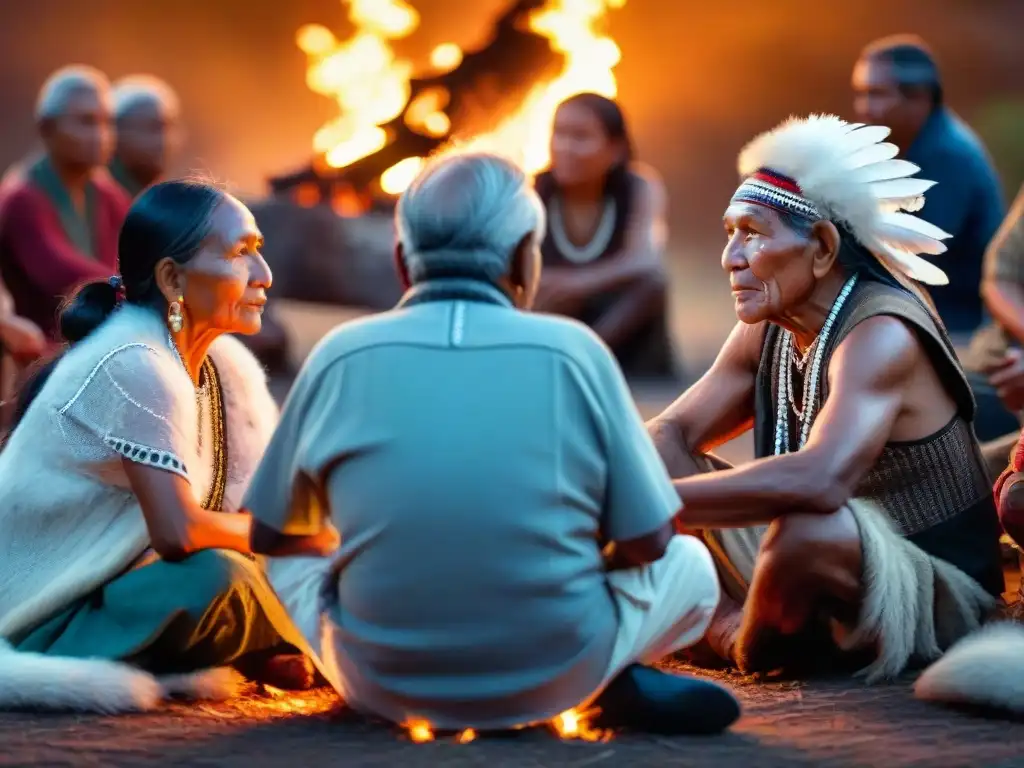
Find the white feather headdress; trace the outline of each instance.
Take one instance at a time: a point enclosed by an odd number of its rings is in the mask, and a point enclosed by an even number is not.
[[[851,124],[831,115],[813,115],[805,119],[792,118],[751,141],[740,153],[738,164],[744,181],[732,199],[766,205],[814,220],[826,219],[842,226],[890,269],[922,283],[941,285],[949,283],[945,272],[916,254],[938,255],[947,251],[942,241],[951,235],[910,213],[924,207],[924,194],[936,182],[913,177],[920,169],[906,160],[895,159],[899,148],[884,141],[891,131],[888,127]]]

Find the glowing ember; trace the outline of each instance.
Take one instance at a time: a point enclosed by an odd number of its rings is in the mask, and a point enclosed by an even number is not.
[[[441,73],[450,71],[459,66],[463,58],[463,53],[459,46],[453,43],[445,43],[435,47],[431,53],[430,58],[430,62],[435,71]]]
[[[476,733],[472,728],[466,729],[458,734],[455,741],[460,744],[467,744],[473,741],[478,737]]]
[[[554,718],[551,722],[551,726],[562,739],[571,740],[580,740],[590,742],[602,742],[610,740],[612,732],[594,728],[589,725],[589,720],[597,715],[597,710],[591,710],[581,713],[574,709],[570,709]]]
[[[307,84],[313,91],[334,98],[342,111],[339,117],[322,127],[314,137],[314,147],[332,167],[344,167],[386,146],[389,138],[381,126],[401,114],[409,99],[412,68],[408,62],[396,60],[389,41],[406,37],[418,26],[419,18],[415,10],[402,0],[342,0],[349,8],[349,18],[356,29],[349,41],[337,42],[330,31],[320,25],[308,25],[297,31],[296,42],[308,56]]]
[[[434,734],[430,724],[425,721],[410,721],[404,725],[408,733],[410,740],[416,743],[424,743],[434,741]]]
[[[531,174],[543,169],[549,163],[549,138],[555,110],[560,102],[577,92],[590,91],[614,98],[618,90],[613,70],[621,55],[616,42],[599,31],[608,11],[624,7],[626,0],[549,0],[528,18],[529,29],[547,38],[552,49],[564,55],[564,68],[555,79],[534,86],[516,113],[501,123],[496,130],[481,136],[452,136],[450,119],[445,112],[449,94],[426,91],[409,105],[411,64],[395,59],[389,41],[405,37],[415,29],[419,20],[415,11],[402,0],[341,0],[350,6],[349,17],[358,28],[351,39],[339,44],[325,27],[310,25],[299,30],[296,41],[309,58],[307,82],[312,90],[336,98],[343,114],[316,133],[314,146],[334,168],[344,167],[385,147],[391,139],[381,126],[404,112],[406,125],[424,136],[453,139],[465,148],[497,152],[521,162]],[[382,174],[380,181],[384,192],[395,196],[405,190],[425,162],[421,157],[404,158]],[[462,50],[451,42],[435,47],[429,60],[434,73],[450,71],[462,62]]]

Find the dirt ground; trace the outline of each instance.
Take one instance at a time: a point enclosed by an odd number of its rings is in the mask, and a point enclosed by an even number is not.
[[[129,717],[0,715],[0,766],[132,766],[175,765],[240,767],[337,765],[346,768],[370,768],[383,765],[508,768],[512,767],[653,765],[770,768],[774,766],[934,766],[938,768],[1024,766],[1024,723],[1003,721],[940,709],[912,699],[908,680],[871,689],[850,681],[764,684],[734,678],[730,680],[744,704],[744,717],[728,735],[704,738],[670,738],[615,734],[606,742],[561,741],[544,731],[458,744],[452,738],[416,745],[395,729],[357,719],[323,693],[247,697],[230,704],[173,705],[157,713]]]
[[[325,692],[296,695],[253,692],[228,704],[172,705],[152,714],[117,717],[58,715],[0,714],[0,766],[72,766],[131,767],[173,765],[261,768],[265,766],[367,768],[385,765],[506,768],[657,766],[715,766],[719,768],[771,768],[778,766],[868,767],[919,766],[978,768],[1024,766],[1024,724],[946,710],[914,700],[910,689],[911,677],[891,685],[868,687],[851,680],[763,684],[744,678],[724,677],[744,703],[744,716],[728,735],[706,738],[671,738],[618,734],[603,742],[562,741],[544,730],[459,744],[451,738],[415,745],[400,730],[356,718]],[[653,384],[633,388],[645,419],[655,414],[678,394],[678,385]],[[748,438],[725,447],[720,455],[732,461],[745,461],[751,450]],[[275,393],[282,398],[290,382],[275,381]]]

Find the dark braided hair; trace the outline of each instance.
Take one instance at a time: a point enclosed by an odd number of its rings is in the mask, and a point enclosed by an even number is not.
[[[214,210],[225,198],[225,192],[209,182],[196,179],[184,179],[158,183],[146,189],[133,203],[120,230],[118,245],[119,276],[83,284],[64,300],[59,311],[59,325],[62,336],[71,346],[86,337],[111,317],[121,302],[147,307],[161,313],[166,311],[167,303],[156,282],[155,271],[157,264],[167,257],[180,264],[188,263],[196,254],[210,231],[210,217]],[[20,389],[14,411],[12,429],[19,423],[59,362],[63,352],[36,368]]]

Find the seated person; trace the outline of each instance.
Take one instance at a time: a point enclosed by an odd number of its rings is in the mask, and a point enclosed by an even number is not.
[[[71,348],[39,370],[20,393],[13,429],[0,456],[0,705],[110,710],[143,709],[174,689],[174,682],[154,678],[234,664],[247,675],[259,674],[281,650],[292,650],[284,638],[293,630],[250,552],[250,516],[239,511],[240,500],[276,422],[277,411],[258,363],[231,334],[257,333],[272,274],[259,252],[262,238],[247,208],[214,186],[192,181],[169,181],[148,188],[133,205],[119,236],[119,277],[84,285],[70,300],[59,321]]]
[[[615,102],[597,94],[581,93],[566,100],[557,110],[551,140],[551,167],[536,178],[536,189],[547,209],[548,231],[541,247],[545,268],[536,309],[573,317],[587,324],[606,342],[628,373],[669,373],[670,359],[666,328],[665,272],[662,261],[666,235],[664,186],[653,170],[633,163],[633,149],[623,113]]]
[[[994,321],[975,334],[965,359],[965,366],[972,368],[971,381],[983,423],[976,423],[976,431],[982,441],[991,441],[983,445],[992,476],[996,477],[1006,464],[1007,457],[1016,442],[1020,426],[1020,415],[1024,408],[1024,274],[1024,185],[986,252],[981,292],[985,305]]]
[[[116,82],[112,88],[114,115],[116,122],[116,146],[108,167],[110,174],[131,198],[135,198],[142,190],[164,178],[168,166],[180,144],[180,105],[176,93],[166,82],[149,75],[131,75]]]
[[[118,232],[127,211],[129,199],[104,168],[113,148],[110,86],[104,74],[87,67],[68,67],[53,74],[42,87],[36,107],[37,125],[47,151],[27,165],[8,174],[0,186],[0,263],[3,279],[12,295],[17,313],[38,325],[52,342],[59,341],[56,319],[61,300],[83,281],[105,279],[116,269]]]
[[[898,674],[914,657],[928,661],[982,620],[1003,591],[995,506],[971,423],[975,404],[947,336],[914,281],[942,282],[944,274],[915,253],[941,254],[944,232],[901,210],[918,210],[930,182],[912,177],[917,166],[893,158],[897,148],[883,142],[885,127],[859,127],[825,116],[789,121],[754,140],[740,155],[742,182],[724,216],[727,243],[721,261],[728,276],[739,321],[709,372],[648,426],[684,503],[680,525],[702,531],[719,565],[726,595],[707,636],[711,651],[749,672],[793,668],[803,659],[831,655],[834,629],[843,648],[875,657],[866,672],[869,679]],[[707,472],[709,451],[753,427],[757,459],[743,466]]]
[[[1001,617],[1009,621],[994,622],[960,642],[922,674],[915,683],[915,694],[919,698],[946,704],[971,705],[987,710],[1001,710],[1018,716],[1024,712],[1024,603],[1024,585]],[[997,480],[994,491],[1001,525],[1018,551],[1024,540],[1024,432],[1011,453],[1010,461]]]
[[[296,550],[311,536],[315,545],[336,525],[342,546],[330,564],[309,559],[271,561],[267,573],[296,623],[307,635],[325,676],[355,709],[397,722],[425,719],[439,729],[498,730],[545,721],[566,710],[595,702],[614,723],[678,732],[721,731],[739,715],[732,695],[713,684],[639,666],[698,641],[717,604],[718,588],[711,557],[698,538],[673,535],[672,522],[680,505],[609,351],[586,327],[561,318],[528,314],[541,268],[536,245],[544,223],[543,208],[523,171],[490,154],[455,154],[432,161],[397,204],[398,265],[409,290],[394,311],[347,323],[325,338],[307,360],[243,505],[254,516],[253,550],[270,555]],[[614,542],[614,556],[605,564],[601,541]]]
[[[13,298],[0,280],[0,435],[6,430],[9,414],[9,402],[14,382],[20,371],[28,364],[45,354],[47,347],[47,341],[41,330],[31,321],[15,314]]]
[[[130,197],[134,198],[145,188],[163,178],[179,147],[181,137],[180,104],[176,94],[169,84],[151,75],[130,75],[116,82],[113,87],[113,106],[116,123],[116,148],[108,167],[110,174]],[[280,321],[275,315],[271,306],[264,310],[260,332],[243,338],[244,343],[271,372],[288,371],[288,338]]]

